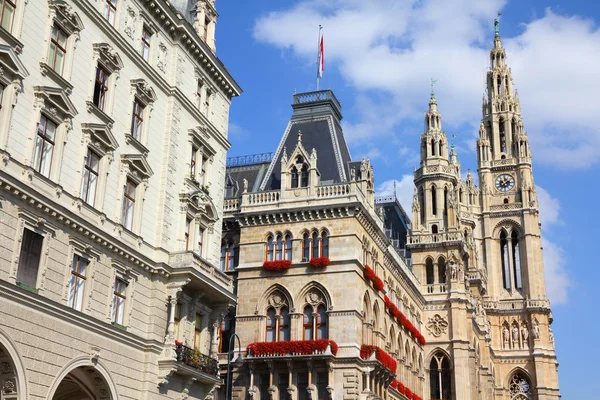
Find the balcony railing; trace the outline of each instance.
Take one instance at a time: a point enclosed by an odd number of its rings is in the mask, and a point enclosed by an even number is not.
[[[447,233],[424,234],[420,234],[412,235],[408,236],[408,243],[413,244],[436,243],[446,241],[457,241],[462,239],[462,236],[460,232],[445,232]]]
[[[247,204],[251,205],[264,204],[270,204],[278,202],[280,198],[280,191],[272,191],[270,192],[265,192],[251,193],[247,195],[247,200],[248,200]]]
[[[447,291],[447,285],[444,283],[441,283],[437,284],[431,284],[427,285],[427,293],[431,294],[434,293],[446,293]]]
[[[318,198],[333,197],[344,196],[350,193],[350,184],[338,184],[336,185],[317,186],[316,190],[316,194]]]
[[[217,377],[219,373],[218,360],[214,359],[199,352],[198,350],[190,348],[181,344],[176,344],[176,360],[207,374]]]
[[[319,91],[294,94],[293,99],[293,105],[299,104],[314,103],[314,102],[327,101],[327,100],[332,101],[339,110],[341,110],[341,105],[331,90],[323,90]]]
[[[271,163],[274,153],[270,153],[264,153],[251,155],[247,155],[227,158],[226,163],[226,167],[231,167],[249,165],[265,163]]]
[[[224,202],[224,211],[232,211],[239,210],[240,208],[240,199],[238,198],[234,198],[232,199],[225,199]]]

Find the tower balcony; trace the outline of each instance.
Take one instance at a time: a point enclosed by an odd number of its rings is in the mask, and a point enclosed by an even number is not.
[[[456,245],[458,246],[463,244],[463,235],[459,232],[444,232],[440,233],[412,234],[407,237],[407,248],[417,248],[422,247],[437,246],[441,243],[447,246],[451,246]]]

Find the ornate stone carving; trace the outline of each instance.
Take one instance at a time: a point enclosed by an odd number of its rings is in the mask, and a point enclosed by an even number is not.
[[[7,394],[16,393],[16,389],[15,384],[12,380],[6,380],[2,389],[5,394]]]
[[[438,314],[435,314],[434,317],[430,318],[427,323],[426,328],[434,337],[438,337],[445,333],[448,326],[448,322],[442,317]]]
[[[538,319],[534,319],[532,330],[533,339],[538,340],[540,339],[540,333],[539,322],[536,320]]]
[[[166,72],[166,62],[168,50],[166,45],[162,42],[158,45],[159,50],[158,55],[157,68],[161,70],[162,72]]]
[[[318,291],[316,290],[312,290],[307,293],[305,298],[306,302],[315,306],[319,304],[324,303],[324,300],[322,294]]]

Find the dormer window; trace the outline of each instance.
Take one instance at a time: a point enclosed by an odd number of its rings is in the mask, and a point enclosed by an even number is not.
[[[293,188],[297,188],[299,183],[299,174],[297,169],[295,166],[292,168],[291,175],[291,187]]]
[[[309,176],[308,167],[306,164],[302,166],[301,173],[301,177],[300,186],[303,187],[308,187],[309,181]]]

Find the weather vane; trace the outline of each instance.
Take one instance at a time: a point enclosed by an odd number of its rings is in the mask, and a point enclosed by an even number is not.
[[[435,95],[434,97],[434,86],[436,82],[437,84],[438,79],[435,79],[431,78],[431,99],[434,99]]]
[[[495,36],[499,36],[499,21],[502,14],[499,11],[497,17],[494,21],[495,32]]]

